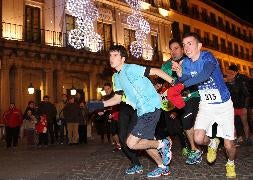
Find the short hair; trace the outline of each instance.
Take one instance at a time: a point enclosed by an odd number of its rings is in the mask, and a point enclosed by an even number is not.
[[[111,83],[107,82],[103,84],[105,85],[103,86],[107,86],[112,87]]]
[[[178,43],[182,49],[183,47],[183,45],[181,41],[173,38],[173,40],[172,38],[169,42],[169,46],[170,48],[171,44],[176,43]]]
[[[49,99],[49,97],[50,96],[47,95],[43,96],[43,99],[47,99],[45,98]]]
[[[126,48],[122,45],[112,45],[109,50],[109,52],[111,52],[115,51],[119,52],[121,57],[125,57],[125,61],[129,60],[128,59],[128,54]]]
[[[234,65],[230,65],[228,69],[234,71],[234,72],[238,72],[239,69],[237,65],[233,64]]]
[[[196,42],[201,43],[201,39],[199,35],[200,34],[198,34],[194,32],[188,32],[190,33],[186,33],[184,34],[182,39],[189,37],[193,37],[198,41]]]

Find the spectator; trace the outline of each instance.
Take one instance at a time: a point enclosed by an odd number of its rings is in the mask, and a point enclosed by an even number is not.
[[[19,135],[20,127],[22,124],[22,114],[20,110],[16,108],[14,103],[10,103],[9,109],[3,113],[3,118],[5,126],[6,136],[6,144],[7,148],[10,148],[11,146],[16,147],[18,144],[18,139]]]

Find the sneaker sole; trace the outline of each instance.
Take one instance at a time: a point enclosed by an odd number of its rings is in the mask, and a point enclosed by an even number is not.
[[[124,173],[127,175],[139,174],[143,172],[143,170],[139,170],[141,171],[136,171],[132,173]]]
[[[162,176],[167,176],[171,174],[171,172],[167,172],[169,173],[165,173],[155,176],[146,176],[149,178],[156,178]]]

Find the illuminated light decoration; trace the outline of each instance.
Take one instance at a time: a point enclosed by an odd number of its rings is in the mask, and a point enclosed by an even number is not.
[[[96,7],[92,4],[87,4],[87,6],[85,8],[85,12],[84,12],[86,17],[90,18],[93,22],[94,21],[98,19],[99,15],[99,13]]]
[[[89,33],[93,32],[94,29],[93,22],[91,19],[84,17],[86,18],[77,18],[76,23],[76,27],[85,34],[91,34]]]
[[[143,52],[142,45],[141,43],[137,41],[133,41],[130,46],[130,51],[133,56],[137,58],[141,57]]]
[[[133,14],[127,17],[127,22],[130,28],[137,29],[139,26],[139,17],[137,15]]]
[[[83,33],[78,29],[73,29],[75,30],[71,30],[68,35],[68,43],[76,49],[81,49],[87,46],[88,36],[84,36],[86,35]]]
[[[137,58],[142,57],[147,60],[151,60],[153,55],[153,48],[145,42],[147,42],[147,34],[151,33],[150,32],[150,25],[147,20],[144,19],[140,12],[141,2],[138,0],[125,0],[133,10],[133,14],[127,17],[127,22],[130,28],[131,28],[135,30],[135,35],[136,41],[133,41],[130,46],[130,51],[133,56]]]
[[[143,18],[142,17],[139,21],[139,28],[147,34],[150,33],[150,26],[148,22],[148,21]]]
[[[153,54],[153,49],[151,45],[147,44],[143,44],[142,49],[143,49],[142,58],[146,60],[152,60]]]
[[[87,47],[91,50],[89,51],[95,52],[99,51],[102,47],[102,40],[100,35],[94,32],[92,32],[89,37],[87,44]]]
[[[142,10],[146,10],[150,9],[151,5],[151,4],[148,3],[143,1],[140,1],[140,5]]]
[[[141,8],[141,4],[139,0],[126,0],[126,3],[128,3],[130,7],[134,9],[135,10],[140,10]]]
[[[169,16],[169,11],[162,8],[158,8],[159,13],[163,16],[165,16],[163,17]]]
[[[66,6],[66,10],[73,16],[77,17],[76,25],[77,29],[71,30],[68,34],[68,43],[72,46],[77,49],[81,49],[85,47],[87,47],[90,51],[95,52],[101,50],[102,46],[102,41],[100,35],[94,31],[93,21],[97,20],[99,16],[99,13],[97,9],[94,5],[90,0],[68,0]]]
[[[143,31],[139,29],[140,30],[136,30],[135,32],[135,36],[136,40],[141,42],[141,43],[145,41],[146,41],[147,37],[147,34]]]

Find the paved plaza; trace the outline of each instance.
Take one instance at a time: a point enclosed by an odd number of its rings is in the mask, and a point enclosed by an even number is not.
[[[112,146],[109,144],[100,144],[99,141],[93,140],[86,145],[78,145],[74,146],[62,145],[56,145],[45,148],[28,147],[25,145],[21,145],[16,149],[6,150],[3,143],[1,143],[0,152],[0,180],[12,179],[29,180],[35,179],[42,180],[60,179],[75,180],[85,179],[98,180],[120,180],[124,179],[128,180],[147,179],[146,174],[155,167],[155,163],[148,158],[144,153],[139,157],[144,167],[144,171],[142,174],[130,175],[124,175],[124,171],[129,166],[129,162],[121,151],[117,152],[112,152]],[[180,155],[180,149],[176,140],[174,140],[173,153],[173,159],[171,163],[171,168],[172,174],[169,176],[164,176],[156,179],[198,179],[202,180],[207,179],[226,179],[225,174],[225,163],[226,161],[223,150],[219,150],[217,161],[212,165],[208,165],[206,161],[206,154],[204,154],[202,162],[198,165],[185,165],[185,158]],[[253,178],[253,146],[240,146],[238,149],[238,154],[236,163],[237,175],[237,179],[252,180]]]

